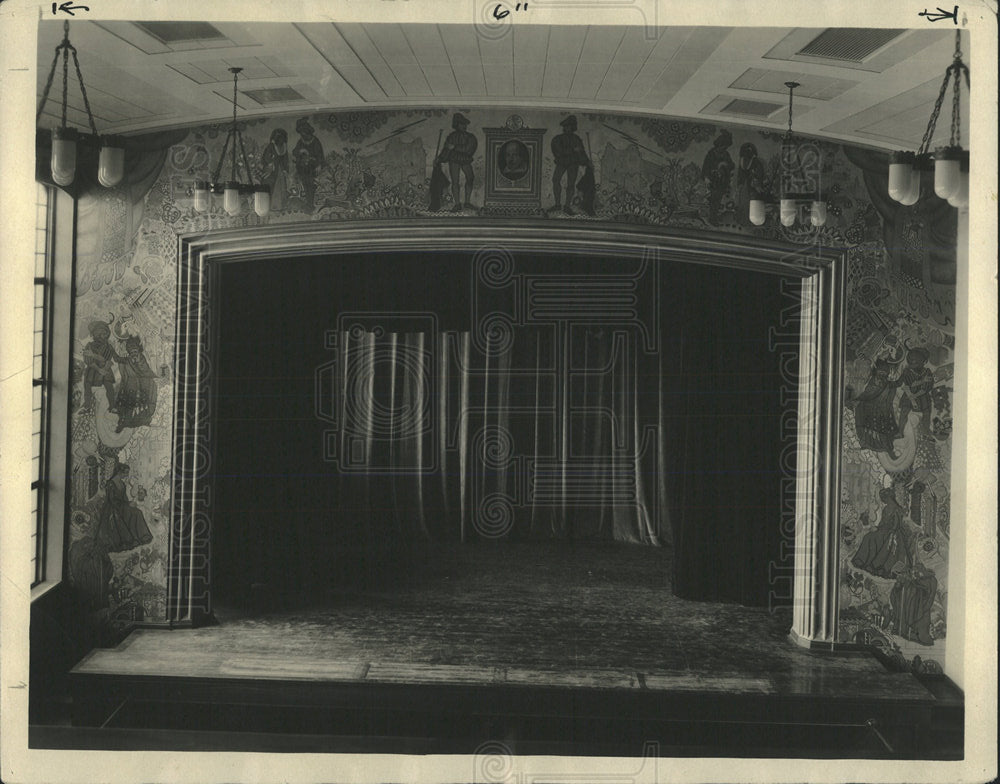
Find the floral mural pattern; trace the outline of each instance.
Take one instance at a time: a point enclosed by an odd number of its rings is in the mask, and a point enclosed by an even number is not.
[[[877,646],[901,665],[936,672],[943,661],[947,608],[952,377],[954,373],[954,287],[932,272],[921,244],[927,227],[919,209],[901,218],[877,210],[864,174],[839,144],[811,141],[830,214],[822,229],[801,221],[786,229],[771,216],[763,227],[752,226],[747,219],[747,182],[775,193],[781,165],[778,134],[735,126],[726,127],[646,117],[581,114],[578,132],[594,171],[592,190],[568,195],[577,207],[586,195],[586,210],[553,211],[553,157],[542,160],[543,219],[564,221],[593,220],[719,231],[785,242],[848,248],[848,271],[840,586],[841,640]],[[450,111],[430,109],[405,111],[357,111],[243,122],[244,141],[255,178],[272,187],[272,213],[262,220],[249,209],[234,219],[215,202],[206,214],[194,211],[191,186],[214,170],[225,136],[223,125],[196,127],[168,151],[163,169],[142,200],[131,203],[122,188],[84,196],[80,201],[74,392],[72,404],[72,519],[69,558],[71,578],[85,595],[96,618],[110,624],[164,617],[170,491],[172,371],[177,234],[214,229],[298,222],[403,218],[434,220],[453,211],[451,188],[439,189],[440,209],[431,210],[432,179],[448,169],[434,165],[453,123]],[[483,204],[486,158],[481,143],[470,161],[472,189],[460,213],[475,216]],[[564,113],[517,109],[525,127],[546,129],[545,150],[559,130]],[[484,127],[503,127],[510,111],[462,108],[470,132],[481,139]]]

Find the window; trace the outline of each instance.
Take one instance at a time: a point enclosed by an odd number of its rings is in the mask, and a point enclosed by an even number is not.
[[[61,581],[63,569],[66,514],[66,475],[69,415],[68,395],[70,384],[72,337],[71,332],[73,264],[73,235],[75,231],[75,204],[73,198],[59,189],[39,184],[36,193],[33,334],[31,483],[33,523],[31,557],[33,570],[32,595],[36,598]]]
[[[35,522],[32,537],[33,587],[45,581],[46,577],[48,477],[49,471],[48,453],[49,449],[52,370],[51,364],[52,316],[52,249],[51,224],[52,208],[49,187],[39,184],[37,188],[36,205],[33,340],[34,341],[32,405],[32,510]]]

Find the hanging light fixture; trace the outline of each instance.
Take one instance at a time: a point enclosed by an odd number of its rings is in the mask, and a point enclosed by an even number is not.
[[[52,149],[50,165],[53,182],[64,187],[74,183],[77,165],[77,146],[80,141],[100,144],[98,179],[102,186],[112,188],[122,180],[124,173],[124,140],[118,136],[100,136],[97,130],[84,83],[76,49],[69,40],[69,21],[64,23],[64,38],[56,48],[54,57],[36,116],[37,125],[47,101],[60,57],[62,57],[62,83],[61,126],[51,130]],[[68,81],[68,66],[71,53],[92,135],[82,134],[67,125]]]
[[[196,180],[193,192],[193,207],[200,212],[206,211],[210,204],[212,194],[223,194],[223,208],[231,217],[242,213],[242,195],[253,193],[253,205],[255,213],[261,217],[268,216],[270,209],[270,189],[268,185],[254,183],[252,173],[245,150],[242,135],[237,124],[237,89],[238,75],[243,69],[239,67],[232,67],[228,69],[233,75],[233,116],[232,123],[211,181]],[[237,176],[237,143],[242,157],[242,164],[249,184],[242,183]],[[221,172],[228,151],[231,157],[231,168],[229,181],[220,181]]]
[[[920,197],[921,172],[934,170],[934,193],[956,208],[968,205],[969,152],[961,147],[960,87],[963,75],[967,88],[970,88],[970,70],[962,61],[961,32],[956,30],[953,60],[947,69],[918,151],[897,151],[890,155],[888,192],[891,198],[905,206],[912,206]],[[930,153],[930,145],[948,86],[952,79],[954,83],[949,144]]]
[[[793,110],[793,90],[801,85],[793,80],[785,83],[789,90],[788,119],[788,127],[782,139],[781,150],[782,173],[778,211],[781,224],[786,227],[794,226],[799,213],[799,206],[804,203],[810,203],[809,221],[813,227],[822,227],[827,221],[827,206],[819,192],[804,192],[796,190],[792,183],[804,180],[799,154],[798,144],[792,132]],[[762,193],[754,193],[749,203],[749,220],[753,225],[760,226],[766,222],[767,206]]]

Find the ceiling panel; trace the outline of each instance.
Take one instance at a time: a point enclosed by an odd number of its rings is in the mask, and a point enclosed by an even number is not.
[[[612,64],[606,73],[596,95],[597,99],[604,101],[621,101],[633,83],[642,65],[638,62],[617,62]]]
[[[514,68],[514,92],[516,96],[527,98],[540,98],[542,94],[542,89],[544,73],[544,63],[532,62],[525,62],[515,59]]]
[[[576,62],[555,62],[551,61],[546,64],[543,81],[542,94],[545,98],[563,99],[567,97],[572,85],[577,66]]]
[[[389,65],[397,81],[401,86],[407,97],[426,97],[431,95],[431,90],[423,72],[415,62],[411,63],[396,63]]]
[[[459,91],[455,76],[450,64],[442,65],[424,65],[421,69],[432,94],[436,96],[457,96]]]
[[[830,100],[837,97],[847,90],[857,85],[859,81],[790,71],[753,68],[747,70],[731,84],[729,88],[787,95],[788,89],[785,82],[794,81],[800,83],[794,93],[796,97],[804,97],[819,100]]]
[[[572,111],[635,111],[772,127],[785,123],[786,81],[797,80],[795,130],[881,147],[911,146],[922,131],[953,48],[952,30],[909,30],[879,48],[857,68],[797,53],[823,29],[701,27],[646,28],[627,18],[628,25],[608,26],[518,24],[498,37],[486,36],[475,25],[284,23],[211,22],[225,38],[161,41],[128,21],[73,22],[72,33],[101,133],[136,133],[147,129],[228,120],[232,112],[230,66],[242,67],[238,108],[248,116],[342,108],[377,107],[516,105],[517,100]],[[38,91],[40,96],[63,28],[57,20],[39,23]],[[762,101],[783,107],[762,119],[753,114],[727,115],[724,109],[736,100]],[[71,98],[67,116],[76,127],[88,126],[80,97]],[[59,105],[51,100],[39,122],[47,126],[59,123]],[[300,92],[302,101],[280,92],[284,87]],[[944,120],[937,136],[948,136]]]
[[[355,93],[362,101],[380,101],[386,98],[387,94],[372,72],[360,59],[337,27],[329,22],[320,24],[303,24],[295,26],[301,36],[314,50]],[[261,62],[270,63],[268,57],[262,55]]]
[[[614,63],[633,63],[644,64],[666,33],[664,30],[655,31],[654,35],[645,27],[629,27],[624,30],[622,39],[614,58]]]
[[[694,28],[673,56],[657,83],[645,96],[644,102],[647,106],[664,107],[674,95],[698,70],[723,41],[729,32],[729,28]]]
[[[414,67],[417,62],[416,58],[400,26],[396,24],[364,24],[363,28],[383,59],[392,66],[404,65]]]
[[[689,28],[675,28],[664,31],[661,35],[653,44],[641,67],[624,95],[624,101],[643,101],[660,80],[664,72],[692,32]]]
[[[356,66],[340,65],[337,69],[341,76],[352,88],[361,99],[367,102],[378,102],[388,97],[381,84],[366,66]]]
[[[513,56],[516,63],[528,63],[542,65],[546,62],[550,37],[549,28],[544,26],[525,26],[514,26],[511,31],[513,47]]]
[[[513,65],[510,61],[505,63],[484,63],[484,71],[487,95],[493,97],[510,97],[514,95],[514,76]]]
[[[407,26],[401,29],[411,50],[421,66],[445,66],[450,65],[449,57],[444,45],[439,28],[435,25],[420,25]]]
[[[809,56],[799,53],[824,31],[811,28],[797,28],[790,31],[769,51],[763,56],[768,59],[805,62],[826,63],[839,68],[864,71],[881,72],[898,64],[936,42],[941,31],[929,30],[908,30],[861,62]]]
[[[444,44],[449,60],[454,64],[458,62],[480,62],[479,37],[466,25],[439,25],[438,30]]]

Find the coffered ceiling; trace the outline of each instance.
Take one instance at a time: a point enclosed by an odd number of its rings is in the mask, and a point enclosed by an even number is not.
[[[220,121],[232,116],[232,66],[242,67],[237,98],[240,117],[343,109],[427,106],[540,106],[572,110],[611,110],[784,128],[787,123],[787,80],[799,81],[795,102],[795,131],[884,148],[914,148],[919,144],[954,47],[952,30],[515,25],[488,36],[476,25],[426,24],[169,22],[74,21],[71,28],[99,132],[129,134],[152,129]],[[40,97],[63,26],[57,21],[39,24],[38,93]],[[68,119],[80,128],[88,127],[82,99],[71,75]],[[46,127],[59,124],[58,82],[38,124]],[[942,122],[936,139],[943,140],[949,131]]]

